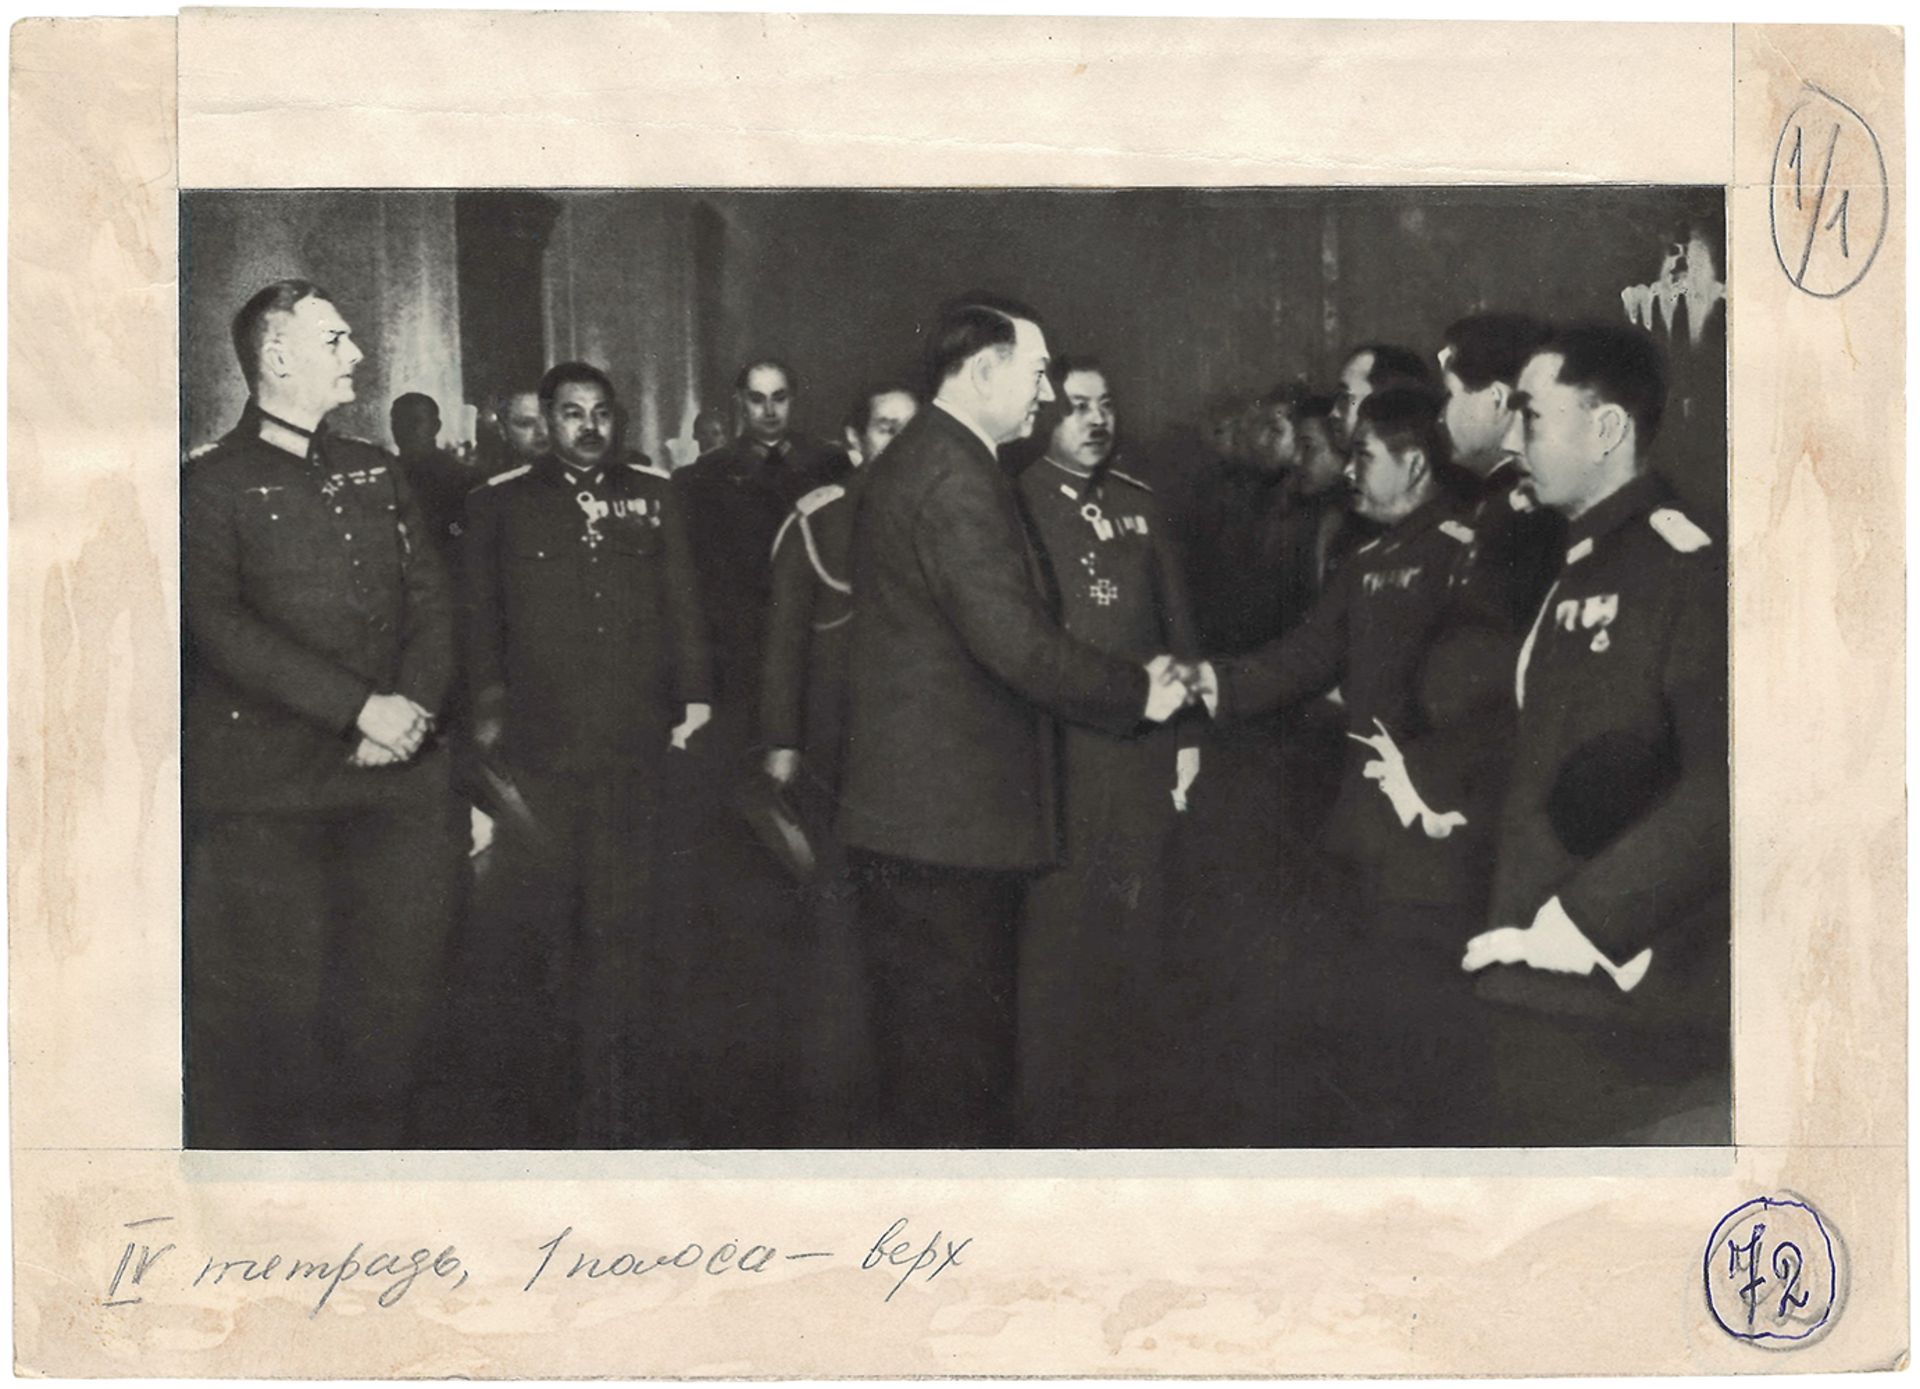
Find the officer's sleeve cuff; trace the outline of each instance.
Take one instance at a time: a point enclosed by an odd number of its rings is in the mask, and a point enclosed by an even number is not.
[[[368,700],[376,691],[370,686],[353,683],[341,685],[328,721],[342,733],[351,733],[357,730],[359,718]]]

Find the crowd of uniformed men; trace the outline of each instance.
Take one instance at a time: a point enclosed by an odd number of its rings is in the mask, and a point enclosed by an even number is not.
[[[739,371],[732,411],[699,414],[699,459],[671,474],[627,446],[623,409],[602,369],[570,361],[494,403],[480,459],[441,452],[437,403],[411,393],[391,402],[395,453],[328,431],[362,354],[326,291],[283,280],[239,308],[232,337],[251,396],[238,424],[184,470],[187,1127],[190,1146],[1102,1146],[1725,1141],[1728,1117],[1728,823],[1725,551],[1670,495],[1649,466],[1668,392],[1662,351],[1644,331],[1482,312],[1417,345],[1356,347],[1325,395],[1298,384],[1209,408],[1199,456],[1159,493],[1126,469],[1120,424],[1127,386],[1092,357],[1056,355],[1034,310],[982,294],[951,301],[923,325],[924,382],[881,382],[855,402],[839,448],[794,432],[795,372],[768,358]]]

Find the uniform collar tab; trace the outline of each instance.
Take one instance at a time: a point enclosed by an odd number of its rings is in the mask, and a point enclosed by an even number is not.
[[[264,442],[297,458],[311,461],[320,455],[325,438],[324,420],[313,429],[302,427],[264,410],[254,401],[250,401],[248,409],[252,417],[257,436]]]

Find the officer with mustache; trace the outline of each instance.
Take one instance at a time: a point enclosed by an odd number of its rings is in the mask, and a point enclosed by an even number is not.
[[[552,449],[532,463],[494,478],[469,497],[464,574],[476,743],[510,776],[530,815],[501,823],[495,897],[483,909],[508,914],[544,975],[553,1018],[572,1027],[563,1074],[579,1091],[553,1090],[574,1111],[553,1120],[572,1129],[554,1136],[582,1146],[623,1145],[646,1138],[664,1121],[649,1112],[647,1083],[659,1074],[669,1016],[650,991],[675,975],[671,949],[659,920],[659,821],[668,759],[710,716],[709,655],[685,523],[664,471],[612,458],[614,388],[599,368],[575,361],[551,368],[539,387]]]
[[[1064,851],[1062,864],[1037,879],[1028,890],[1019,972],[1020,1097],[1025,1140],[1055,1146],[1126,1144],[1169,1039],[1157,1021],[1165,1013],[1160,962],[1172,831],[1201,764],[1197,721],[1145,727],[1126,736],[1069,724],[1061,732]],[[1148,484],[1114,467],[1119,419],[1105,370],[1093,360],[1061,358],[1050,367],[1055,399],[1043,404],[1032,438],[1039,451],[1017,482],[1050,572],[1059,619],[1066,632],[1097,649],[1143,662],[1162,650],[1189,656],[1199,647],[1191,605],[1164,511]]]

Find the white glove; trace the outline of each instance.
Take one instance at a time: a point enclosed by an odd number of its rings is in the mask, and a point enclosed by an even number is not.
[[[1537,912],[1529,928],[1500,927],[1469,939],[1462,963],[1463,970],[1473,972],[1492,964],[1521,964],[1547,971],[1588,975],[1596,967],[1602,968],[1623,992],[1629,992],[1643,979],[1652,960],[1652,948],[1644,949],[1623,967],[1606,958],[1569,917],[1557,896],[1548,900]]]
[[[1457,828],[1468,824],[1467,818],[1458,811],[1440,813],[1428,806],[1413,785],[1403,755],[1380,720],[1376,718],[1374,724],[1379,734],[1370,737],[1349,733],[1349,737],[1374,751],[1376,759],[1363,766],[1362,776],[1377,782],[1392,806],[1403,827],[1410,827],[1417,818],[1426,837],[1436,840],[1445,839]]]
[[[1189,688],[1178,678],[1171,655],[1161,655],[1148,662],[1145,668],[1150,683],[1144,717],[1152,723],[1163,723],[1185,706],[1190,696]]]
[[[691,736],[712,720],[711,706],[706,703],[688,703],[685,707],[685,719],[671,731],[671,747],[686,751]]]
[[[1197,746],[1178,749],[1176,760],[1176,783],[1171,793],[1177,811],[1184,812],[1189,808],[1187,793],[1201,771],[1201,751]]]
[[[494,822],[492,818],[476,806],[470,808],[470,857],[477,857],[491,846],[494,838]]]

